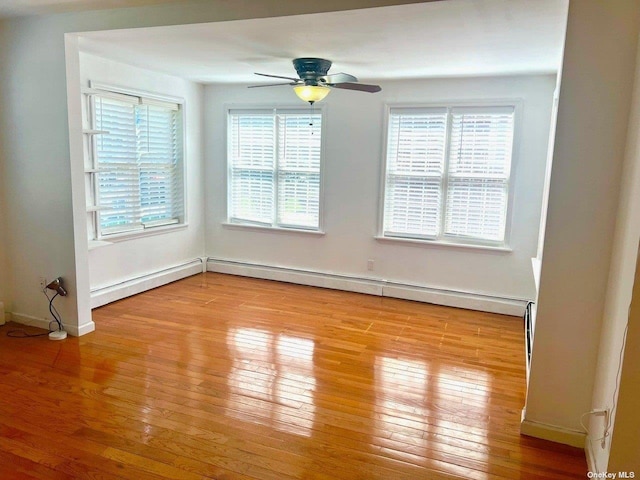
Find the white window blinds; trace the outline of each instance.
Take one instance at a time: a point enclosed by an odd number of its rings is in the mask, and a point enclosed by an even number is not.
[[[384,235],[409,238],[444,239],[499,244],[504,242],[507,212],[514,122],[514,106],[504,107],[433,108],[391,109],[389,116],[384,207]]]
[[[106,94],[93,96],[94,128],[103,132],[96,138],[96,166],[98,173],[96,195],[99,206],[99,220],[98,225],[100,236],[137,230],[183,221],[184,199],[184,188],[182,172],[182,118],[180,105],[131,96]]]
[[[228,215],[231,222],[253,224],[276,227],[306,229],[319,229],[321,143],[322,115],[318,113],[272,110],[255,111],[231,110],[229,114],[228,148],[229,180]]]
[[[493,109],[453,109],[451,113],[451,137],[448,167],[449,172],[445,221],[445,235],[474,238],[500,242],[504,240],[513,135],[513,108]]]
[[[389,235],[408,235],[418,237],[435,237],[440,229],[440,216],[445,149],[446,111],[442,110],[409,113],[395,112],[390,115],[389,122],[385,208],[385,233]]]
[[[229,215],[231,219],[271,225],[274,207],[275,133],[275,122],[272,114],[232,114],[230,118],[229,141],[230,177],[230,208]]]

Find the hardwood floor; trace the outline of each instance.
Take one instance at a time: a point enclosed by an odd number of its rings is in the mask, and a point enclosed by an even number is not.
[[[189,278],[95,310],[96,333],[55,343],[44,337],[25,339],[8,338],[4,332],[19,327],[12,323],[0,328],[0,478],[5,479],[193,479],[413,479],[585,479],[587,470],[583,451],[519,435],[519,420],[524,401],[524,364],[522,321],[515,318],[378,297],[209,273]]]

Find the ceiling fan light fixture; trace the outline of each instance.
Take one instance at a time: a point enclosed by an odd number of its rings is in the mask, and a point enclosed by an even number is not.
[[[294,91],[297,96],[302,100],[308,102],[312,104],[316,102],[324,99],[330,92],[330,88],[323,86],[304,85],[294,86]]]

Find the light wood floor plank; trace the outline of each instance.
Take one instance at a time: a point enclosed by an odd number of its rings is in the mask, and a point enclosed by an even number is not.
[[[537,480],[586,478],[586,462],[580,450],[518,435],[525,391],[522,319],[400,300],[209,273],[188,278],[93,311],[97,332],[55,343],[46,338],[10,339],[3,332],[18,327],[8,323],[0,331],[0,478],[31,479],[75,478],[292,480],[417,479]]]

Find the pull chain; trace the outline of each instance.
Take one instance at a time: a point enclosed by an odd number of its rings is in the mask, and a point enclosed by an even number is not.
[[[309,122],[309,126],[313,127],[313,118],[314,106],[314,102],[310,101],[310,113]],[[313,129],[311,132],[311,135],[313,135]]]

